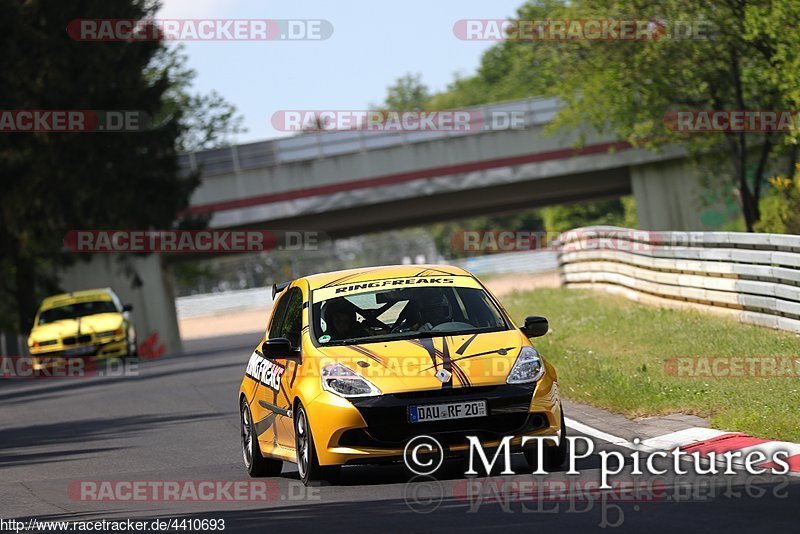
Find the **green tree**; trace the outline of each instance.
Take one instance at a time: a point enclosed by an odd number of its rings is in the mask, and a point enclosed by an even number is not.
[[[608,200],[561,205],[542,208],[542,214],[547,230],[560,232],[579,227],[598,225],[606,225],[630,227],[636,227],[635,205],[632,201],[632,196]]]
[[[422,83],[420,74],[411,74],[409,73],[397,79],[394,85],[390,86],[387,91],[387,95],[384,104],[386,110],[422,110],[426,108],[430,99],[430,93],[428,87]]]
[[[182,128],[177,143],[179,150],[184,152],[207,149],[231,144],[233,134],[244,133],[243,119],[237,112],[236,107],[228,102],[216,91],[205,94],[191,93],[191,87],[198,73],[188,66],[188,58],[182,45],[175,47],[163,47],[159,48],[145,74],[149,79],[156,80],[165,77],[171,81],[163,96],[163,104],[156,122],[177,114],[180,118]]]
[[[187,91],[187,73],[164,65],[170,61],[180,63],[180,58],[171,57],[161,42],[74,42],[64,30],[77,13],[86,18],[137,19],[152,17],[160,6],[152,0],[78,0],[67,2],[1,0],[0,5],[0,27],[3,53],[0,57],[0,101],[3,109],[68,109],[137,110],[157,119],[157,127],[141,132],[111,133],[7,133],[0,135],[0,284],[4,298],[0,304],[0,321],[4,327],[27,331],[41,296],[58,289],[57,271],[75,261],[75,256],[62,251],[64,234],[70,229],[151,228],[170,227],[198,183],[198,176],[180,173],[177,156],[181,147],[201,146],[219,139],[212,133],[198,133],[194,142],[191,131],[200,128],[190,117],[203,113],[179,97]],[[205,124],[211,129],[220,128],[219,122]],[[218,100],[211,108],[223,109]]]
[[[778,176],[769,179],[770,188],[761,200],[761,207],[762,217],[756,225],[755,229],[760,232],[800,234],[800,163],[796,167],[793,178],[782,177]]]
[[[759,200],[771,160],[787,154],[792,165],[797,151],[786,149],[797,144],[796,133],[777,132],[749,133],[722,132],[687,135],[669,128],[668,113],[681,109],[718,110],[765,110],[796,109],[800,99],[800,36],[795,32],[785,30],[786,21],[800,20],[800,4],[791,0],[760,2],[744,0],[723,0],[701,3],[684,0],[670,0],[656,4],[640,0],[623,2],[578,0],[564,7],[554,16],[576,20],[594,18],[628,19],[632,18],[662,21],[670,31],[676,21],[704,22],[703,28],[713,31],[688,39],[667,38],[642,41],[587,41],[572,43],[547,43],[545,54],[558,58],[546,68],[557,68],[560,73],[548,92],[566,101],[553,128],[590,126],[599,131],[612,132],[636,145],[657,149],[669,144],[684,147],[693,156],[724,155],[720,162],[728,166],[728,174],[736,188],[747,230],[751,231],[760,217]],[[558,65],[570,65],[567,70]]]
[[[759,202],[765,181],[772,167],[785,165],[791,174],[798,157],[798,132],[726,133],[683,134],[667,127],[666,115],[677,110],[796,110],[800,101],[800,34],[786,25],[800,19],[800,4],[793,0],[713,0],[709,2],[670,0],[655,3],[644,0],[576,0],[569,2],[547,0],[530,2],[518,9],[517,19],[528,20],[644,19],[656,22],[672,31],[678,22],[689,22],[706,35],[696,33],[694,38],[667,38],[639,41],[503,41],[484,53],[478,73],[468,78],[457,78],[446,92],[432,96],[431,107],[454,107],[527,96],[548,95],[560,97],[565,103],[552,128],[591,129],[613,134],[636,145],[658,150],[668,145],[681,146],[705,166],[713,164],[736,190],[747,230],[752,230],[761,216]]]

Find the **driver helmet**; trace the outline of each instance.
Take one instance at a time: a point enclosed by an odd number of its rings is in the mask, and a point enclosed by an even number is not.
[[[325,308],[325,321],[328,327],[328,331],[336,335],[346,335],[354,329],[356,322],[356,313],[354,308],[343,298],[337,298],[329,302]]]
[[[441,290],[433,289],[425,289],[420,301],[421,309],[421,313],[424,321],[428,322],[435,326],[452,320],[452,309],[449,301]]]

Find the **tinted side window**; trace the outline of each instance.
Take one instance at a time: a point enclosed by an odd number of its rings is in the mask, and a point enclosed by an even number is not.
[[[277,303],[274,304],[276,307],[272,316],[272,320],[269,331],[268,338],[281,337],[280,333],[284,315],[289,297],[286,292],[280,294]]]
[[[288,302],[283,322],[281,326],[280,336],[288,339],[291,343],[293,347],[299,347],[302,325],[302,291],[298,288],[293,288],[287,297]]]

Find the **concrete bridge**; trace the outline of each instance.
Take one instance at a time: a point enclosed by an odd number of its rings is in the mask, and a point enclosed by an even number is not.
[[[683,152],[671,149],[658,153],[632,148],[626,142],[585,133],[586,141],[576,149],[577,132],[545,133],[559,106],[555,100],[538,98],[475,108],[485,119],[506,113],[522,118],[520,128],[494,129],[491,124],[472,131],[378,132],[360,130],[312,133],[184,155],[183,167],[201,170],[203,182],[193,195],[188,213],[211,215],[212,228],[248,227],[303,228],[344,235],[495,212],[634,193],[639,208],[640,228],[656,230],[687,230],[702,229],[695,199],[696,183],[685,164]]]
[[[475,108],[484,117],[511,115],[521,118],[521,128],[494,128],[491,122],[476,131],[370,132],[360,130],[311,133],[182,155],[183,168],[201,170],[202,183],[194,193],[187,214],[210,216],[211,228],[260,228],[316,230],[337,237],[488,213],[617,196],[633,192],[636,199],[640,228],[655,230],[699,230],[698,185],[681,152],[671,148],[659,153],[633,148],[624,141],[585,133],[585,143],[576,148],[577,132],[545,133],[559,106],[554,99],[536,98]],[[147,338],[155,351],[179,352],[181,347],[173,299],[161,257],[133,258],[123,266],[111,255],[98,255],[89,263],[80,262],[62,277],[62,286],[71,290],[112,285],[125,301],[134,303],[134,316],[142,341]],[[132,286],[130,273],[135,271],[140,284]]]

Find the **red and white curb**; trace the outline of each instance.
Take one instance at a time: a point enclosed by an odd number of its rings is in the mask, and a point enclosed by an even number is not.
[[[777,451],[785,451],[786,455],[783,460],[789,467],[789,474],[800,477],[800,444],[756,438],[742,432],[732,432],[700,427],[694,427],[648,439],[635,443],[602,431],[574,420],[566,419],[567,426],[589,436],[623,447],[646,452],[663,451],[670,451],[678,447],[686,454],[699,453],[701,457],[706,457],[713,451],[718,459],[724,453],[737,451],[741,453],[733,459],[732,464],[743,467],[745,457],[754,452],[760,452],[768,459],[755,467],[769,469],[778,466],[770,460]]]

